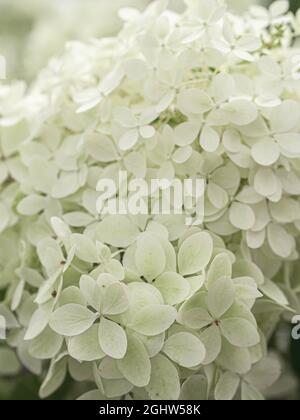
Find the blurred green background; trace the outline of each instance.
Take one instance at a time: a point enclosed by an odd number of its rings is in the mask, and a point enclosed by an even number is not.
[[[0,0],[0,53],[6,57],[7,63],[7,79],[12,80],[17,78],[24,79],[29,82],[35,78],[39,71],[47,62],[51,56],[60,54],[66,41],[73,39],[86,40],[92,37],[108,36],[116,33],[120,26],[120,22],[117,15],[118,9],[123,6],[135,6],[141,9],[147,5],[151,0],[5,0]],[[271,344],[281,356],[283,364],[283,374],[281,379],[270,391],[268,396],[272,399],[300,399],[300,340],[296,341],[290,340],[290,333],[289,326],[283,322],[272,339]],[[38,392],[41,380],[24,370],[17,378],[0,378],[0,400],[31,400],[38,399]],[[52,399],[72,399],[81,393],[81,385],[68,378],[59,391],[50,398]],[[240,12],[253,3],[268,5],[272,1],[264,0],[228,0],[230,7]],[[300,0],[290,0],[290,8],[294,11],[300,7]],[[172,7],[177,9],[182,7],[182,0],[171,0]]]

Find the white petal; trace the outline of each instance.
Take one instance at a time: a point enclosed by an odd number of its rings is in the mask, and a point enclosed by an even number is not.
[[[292,129],[299,123],[300,115],[300,107],[298,103],[292,100],[286,100],[272,111],[270,118],[271,128],[273,132],[278,133],[284,133]]]
[[[253,51],[257,50],[261,45],[260,39],[257,37],[250,35],[246,34],[248,35],[243,35],[236,44],[238,48],[239,49],[252,52]]]
[[[174,177],[175,173],[174,168],[171,162],[168,161],[163,163],[158,171],[157,176],[158,179],[163,181],[164,180],[172,181]],[[166,184],[169,185],[169,182]]]
[[[210,127],[206,125],[205,125],[201,133],[200,138],[200,144],[205,151],[210,152],[215,152],[219,146],[220,142],[220,137],[217,131]]]
[[[243,347],[251,347],[257,345],[260,341],[260,337],[257,330],[252,323],[245,319],[241,318],[229,318],[221,320],[220,326],[222,333],[225,337],[233,346],[245,348]]]
[[[133,58],[126,61],[124,65],[124,69],[127,77],[132,80],[140,80],[144,79],[147,73],[147,66],[145,62],[139,59],[137,59]]]
[[[226,129],[224,133],[222,139],[224,147],[230,152],[233,153],[237,153],[240,151],[241,147],[241,139],[240,135],[238,131],[233,129]]]
[[[170,336],[166,341],[163,348],[163,352],[172,360],[177,363],[181,366],[189,368],[200,364],[204,360],[206,352],[205,348],[201,341],[194,335],[190,333],[186,332],[180,332]]]
[[[263,230],[255,232],[250,230],[246,232],[246,240],[249,247],[249,248],[253,249],[257,249],[261,247],[263,244],[264,243],[266,234],[264,228]]]
[[[195,139],[196,138],[199,131],[199,127],[198,124],[190,122],[185,122],[181,124],[180,124],[176,127],[174,131],[175,135],[175,143],[179,146],[185,146],[191,144]]]
[[[136,127],[138,123],[136,118],[134,114],[131,109],[124,107],[117,107],[114,112],[114,117],[123,127],[130,128]]]
[[[269,56],[264,56],[259,60],[258,65],[260,70],[265,74],[270,77],[270,76],[274,78],[279,78],[281,73],[281,69],[279,65],[274,59],[273,57]]]
[[[52,330],[53,330],[59,334],[66,336],[76,336],[81,334],[90,328],[96,319],[97,315],[86,308],[80,305],[76,304],[68,304],[59,308],[51,315],[49,324]]]
[[[234,52],[235,55],[242,60],[250,62],[253,62],[255,60],[253,56],[249,53],[246,51],[239,49],[235,49]]]
[[[229,212],[229,218],[232,225],[242,230],[247,230],[252,228],[255,222],[255,215],[253,211],[250,206],[247,205],[242,203],[234,202],[231,206]]]
[[[185,162],[191,157],[193,150],[191,146],[184,146],[186,147],[181,147],[179,148],[173,153],[172,160],[176,163],[180,164]]]
[[[149,107],[142,111],[140,116],[139,123],[140,126],[148,125],[152,122],[157,119],[158,115],[156,109],[153,107]]]
[[[213,80],[212,86],[213,86],[214,95],[217,100],[222,102],[226,100],[230,97],[234,95],[235,87],[235,82],[233,78],[234,77],[232,77],[226,73],[219,73]]]
[[[286,0],[278,0],[271,4],[271,5],[269,9],[272,16],[273,17],[278,17],[288,12],[290,6],[288,1]]]
[[[251,155],[254,160],[259,164],[265,166],[269,166],[275,163],[278,159],[280,155],[280,151],[278,146],[275,141],[270,138],[266,138],[266,139],[258,141],[259,142],[255,143],[251,150]]]
[[[269,224],[267,231],[268,239],[270,246],[275,254],[283,258],[288,258],[292,252],[295,246],[295,241],[293,237],[286,231],[284,227],[278,224],[271,223],[273,224]]]
[[[227,104],[223,106],[222,110],[223,109],[231,122],[239,126],[247,125],[254,121],[257,118],[258,112],[257,108],[254,103],[248,100],[244,99],[234,99]]]
[[[300,134],[296,133],[286,133],[288,134],[284,134],[276,135],[275,138],[279,145],[282,154],[288,157],[300,157]]]
[[[139,138],[139,133],[137,129],[133,129],[131,130],[126,132],[121,138],[119,142],[119,146],[121,150],[125,151],[131,149],[137,142]]]
[[[240,381],[240,380],[239,376],[229,371],[222,374],[219,379],[215,389],[215,399],[218,400],[232,400],[234,397],[238,388]]]
[[[155,132],[155,128],[149,125],[144,126],[140,127],[140,134],[143,138],[148,139],[154,136]]]
[[[212,101],[210,97],[202,90],[193,88],[182,91],[178,96],[178,109],[186,115],[198,114],[202,114],[206,112],[212,108]]]
[[[175,94],[174,90],[170,90],[166,92],[160,100],[158,104],[156,105],[155,109],[157,113],[160,113],[166,110],[172,103],[174,99],[175,95]]]
[[[46,204],[46,200],[45,197],[33,194],[26,197],[18,203],[17,210],[20,214],[30,216],[28,215],[33,215],[38,213],[45,208]]]
[[[277,180],[276,176],[272,170],[268,168],[260,168],[257,172],[254,179],[254,187],[256,191],[257,192],[263,196],[267,197],[270,196],[276,192],[278,184],[277,185]]]

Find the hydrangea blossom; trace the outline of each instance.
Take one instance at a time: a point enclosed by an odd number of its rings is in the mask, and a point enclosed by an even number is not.
[[[300,172],[300,80],[296,66],[300,52],[293,46],[296,23],[287,12],[285,0],[275,3],[270,10],[253,8],[242,18],[229,13],[221,0],[186,0],[186,10],[181,14],[168,10],[166,1],[155,1],[142,13],[132,9],[123,10],[124,26],[117,38],[69,43],[63,56],[52,60],[27,93],[20,85],[1,86],[0,241],[3,252],[0,257],[0,284],[5,293],[0,312],[7,320],[7,341],[1,350],[5,361],[4,374],[15,374],[19,368],[19,361],[34,374],[41,375],[48,366],[40,391],[41,398],[49,397],[63,382],[68,371],[74,380],[86,383],[86,392],[78,398],[177,399],[263,399],[263,392],[281,375],[278,360],[268,353],[268,340],[281,313],[288,317],[299,307],[299,283],[291,275],[298,256]],[[99,179],[114,179],[120,170],[127,170],[131,178],[204,178],[206,183],[204,220],[201,225],[187,226],[183,215],[100,215],[97,209]]]

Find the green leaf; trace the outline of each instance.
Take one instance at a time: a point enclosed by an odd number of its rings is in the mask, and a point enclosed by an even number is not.
[[[137,312],[132,319],[131,328],[141,334],[148,336],[154,336],[159,334],[167,330],[174,322],[176,318],[177,312],[175,308],[171,306],[167,305],[152,304],[144,307]]]
[[[137,242],[137,246],[135,254],[135,263],[138,270],[141,275],[145,277],[146,280],[151,281],[160,275],[163,271],[165,267],[166,263],[166,259],[164,251],[159,240],[153,235],[149,233],[144,233],[138,238]]]
[[[163,355],[160,354],[151,359],[151,374],[150,381],[146,388],[151,400],[177,400],[179,396],[180,392],[180,382],[178,373],[176,367]]]
[[[233,345],[239,347],[249,347],[254,346],[260,342],[260,337],[256,328],[248,321],[244,319],[240,318],[229,318],[225,319],[221,319],[220,326],[222,333],[229,342]]]
[[[121,360],[117,360],[117,365],[120,371],[127,380],[134,385],[138,387],[142,387],[147,385],[150,380],[151,365],[149,356],[146,350],[144,345],[138,338],[131,334],[129,334],[127,338],[128,340],[127,351],[125,357]]]
[[[104,353],[111,357],[115,359],[121,359],[125,356],[127,349],[127,338],[124,330],[121,326],[114,322],[103,317],[102,317],[100,321],[98,333],[98,337],[100,346]]]
[[[175,272],[165,272],[158,277],[155,281],[154,286],[158,288],[162,295],[166,304],[174,305],[182,302],[188,295],[190,291],[190,285],[188,281],[184,277],[179,274]]]
[[[178,258],[179,272],[183,275],[187,275],[196,273],[200,271],[206,267],[210,260],[212,255],[213,249],[213,242],[211,236],[206,232],[201,232],[192,235],[185,240],[179,249]]]
[[[181,366],[188,368],[196,366],[200,364],[204,360],[206,353],[205,348],[201,341],[194,335],[190,333],[185,332],[181,332],[176,334],[171,335],[167,340],[163,348],[163,351],[168,357]]]
[[[51,315],[49,324],[52,329],[59,334],[70,337],[82,334],[84,332],[91,327],[99,315],[80,305],[76,304],[68,304],[59,308]]]
[[[94,324],[88,330],[81,334],[75,337],[70,338],[68,342],[68,349],[70,356],[79,361],[88,361],[86,362],[98,360],[104,357],[106,355],[102,351],[99,344],[98,335],[98,325]]]

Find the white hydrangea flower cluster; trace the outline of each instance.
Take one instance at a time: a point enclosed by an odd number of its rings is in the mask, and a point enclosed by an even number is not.
[[[290,277],[298,258],[300,173],[300,51],[293,47],[298,22],[288,12],[287,2],[280,0],[268,9],[254,8],[242,18],[227,12],[222,0],[185,0],[187,7],[183,14],[167,10],[167,0],[153,2],[143,14],[133,9],[123,9],[124,28],[117,37],[93,41],[88,44],[70,43],[61,59],[53,59],[27,94],[22,83],[0,87],[0,120],[1,127],[0,196],[0,285],[4,292],[0,312],[7,322],[7,342],[0,349],[0,373],[16,374],[20,362],[33,373],[44,377],[39,396],[48,397],[63,383],[68,371],[74,380],[86,383],[86,392],[80,399],[262,399],[264,390],[281,375],[279,363],[268,351],[267,343],[281,314],[287,316],[300,305],[299,279]],[[126,170],[132,178],[163,179],[203,177],[206,181],[204,222],[201,226],[186,226],[183,215],[100,215],[97,211],[97,182],[105,178],[115,179],[120,170]]]

